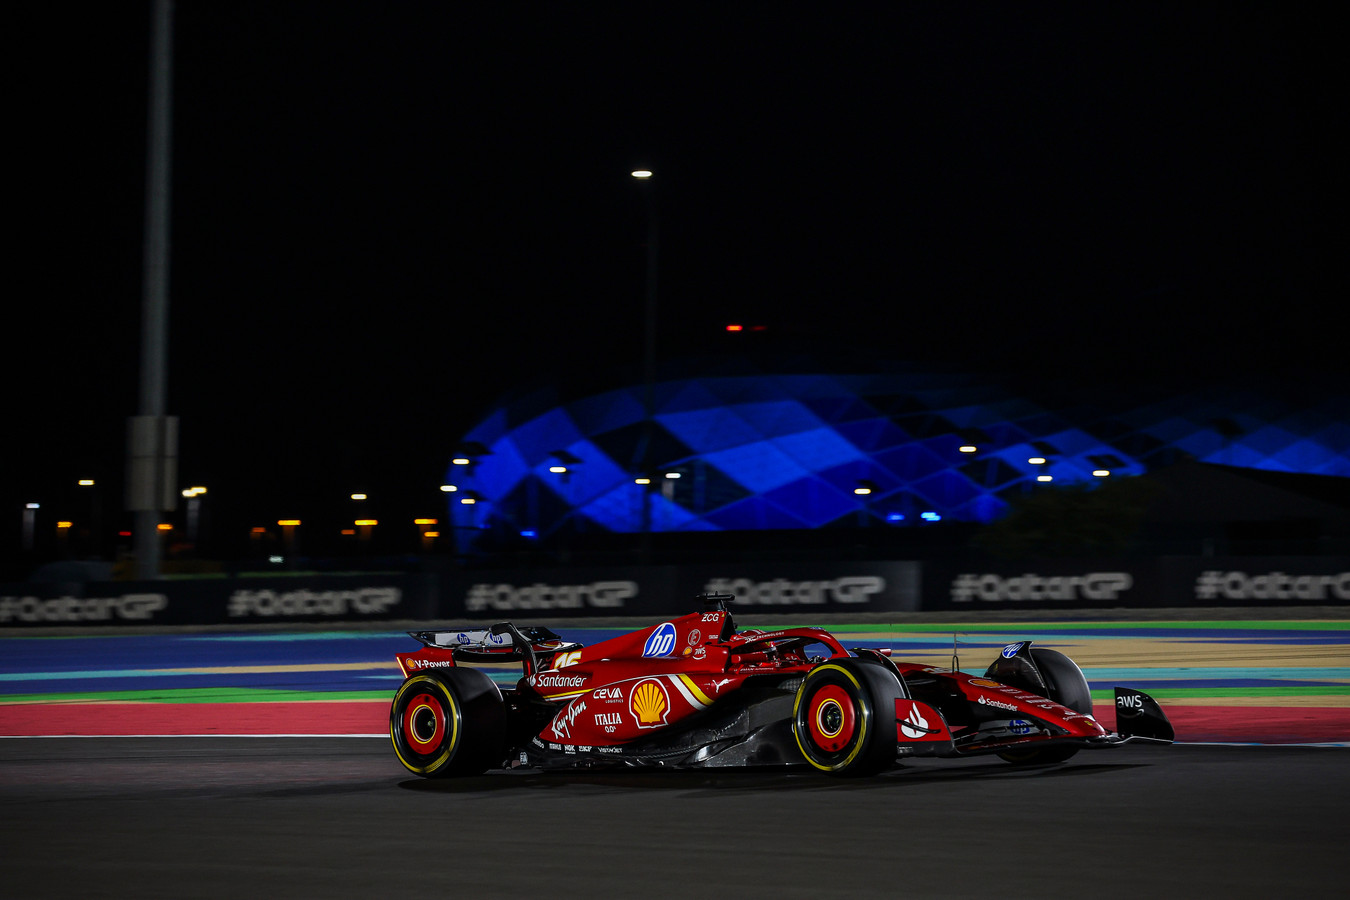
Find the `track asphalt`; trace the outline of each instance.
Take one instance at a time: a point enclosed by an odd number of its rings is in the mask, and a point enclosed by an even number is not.
[[[1017,768],[990,757],[911,761],[876,778],[839,780],[805,770],[498,772],[472,778],[429,781],[410,777],[392,756],[386,738],[37,738],[0,741],[0,842],[5,851],[0,892],[7,898],[292,898],[588,898],[954,898],[1321,897],[1344,895],[1344,812],[1350,800],[1344,750],[1295,747],[1136,746],[1082,753],[1061,766]]]

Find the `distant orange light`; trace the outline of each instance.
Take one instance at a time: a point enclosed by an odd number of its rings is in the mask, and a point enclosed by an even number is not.
[[[378,525],[378,521],[374,519],[364,519],[360,520],[355,520],[354,524],[359,527],[369,527]]]
[[[438,520],[435,518],[420,518],[414,520],[414,524],[419,525],[434,525],[438,524]]]
[[[356,534],[355,529],[342,529],[340,533],[344,536],[352,536]]]
[[[69,521],[58,521],[55,526],[59,529],[68,529],[72,527],[73,523]]]
[[[283,520],[278,520],[277,524],[280,526],[287,527],[299,526],[301,524],[301,520],[297,519],[285,519]]]
[[[743,330],[744,326],[737,324],[730,324],[726,326],[726,331],[731,332],[738,332]]]
[[[173,525],[169,523],[161,523],[156,526],[159,531],[164,532],[173,531]]]
[[[440,532],[436,531],[427,531],[422,535],[426,538],[435,538],[440,536]]]

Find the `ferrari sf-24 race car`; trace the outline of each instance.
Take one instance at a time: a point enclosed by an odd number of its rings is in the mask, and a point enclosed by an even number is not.
[[[526,766],[547,769],[605,766],[701,767],[807,765],[834,776],[872,775],[913,756],[961,757],[991,753],[1019,765],[1063,762],[1082,749],[1115,747],[1133,741],[1172,743],[1174,730],[1154,699],[1137,690],[1115,687],[1116,731],[1111,734],[1094,717],[1089,687],[1079,667],[1064,654],[1023,641],[1006,645],[981,677],[946,668],[891,660],[889,650],[844,647],[834,635],[817,627],[738,631],[725,605],[732,595],[704,594],[703,610],[587,646],[564,640],[547,628],[499,624],[479,630],[410,632],[424,647],[396,656],[405,678],[391,703],[390,732],[396,755],[408,770],[425,778],[478,774],[490,769]],[[524,673],[514,687],[502,687],[473,663],[520,662]]]

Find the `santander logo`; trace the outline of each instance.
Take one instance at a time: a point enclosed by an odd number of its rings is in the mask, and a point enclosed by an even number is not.
[[[928,722],[919,712],[918,705],[911,705],[910,713],[900,722],[900,731],[903,736],[912,740],[922,739],[927,735]]]

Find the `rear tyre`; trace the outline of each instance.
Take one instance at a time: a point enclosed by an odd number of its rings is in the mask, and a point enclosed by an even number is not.
[[[833,659],[815,667],[808,672],[797,692],[794,703],[792,729],[805,760],[818,770],[837,776],[861,776],[874,774],[893,764],[896,758],[895,701],[906,696],[899,678],[883,665],[857,659]]]
[[[1045,694],[1050,699],[1077,712],[1092,715],[1093,711],[1090,689],[1080,668],[1066,655],[1053,649],[1033,647],[1030,652],[1046,684]],[[1001,751],[998,755],[1007,762],[1017,765],[1043,765],[1063,762],[1075,755],[1080,748],[1073,745],[1052,745],[1025,749]]]
[[[479,774],[503,761],[506,739],[506,712],[499,688],[480,670],[456,668],[417,674],[406,680],[395,695],[390,712],[390,734],[396,754],[405,767],[414,774],[430,778]]]

